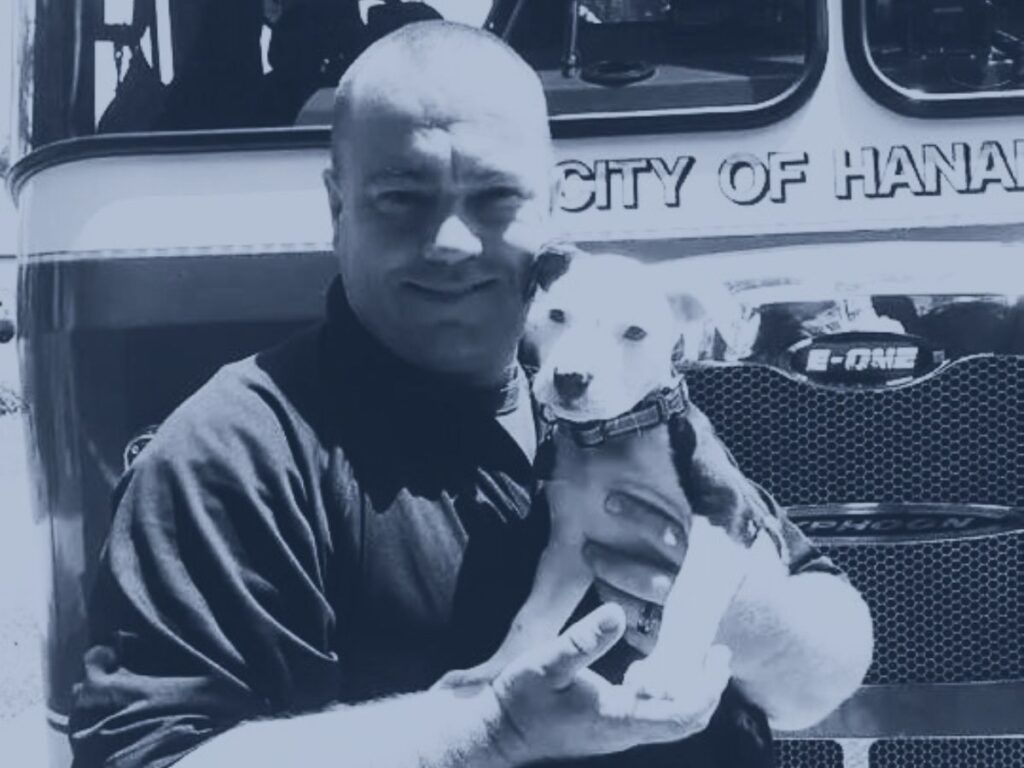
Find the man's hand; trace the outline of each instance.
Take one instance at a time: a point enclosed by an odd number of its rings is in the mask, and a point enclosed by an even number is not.
[[[568,758],[617,752],[642,744],[676,741],[705,729],[730,677],[727,653],[709,654],[709,662],[695,680],[683,681],[670,698],[650,698],[634,688],[611,684],[587,668],[623,635],[625,616],[619,607],[611,604],[599,608],[568,629],[554,641],[511,663],[490,685],[502,713],[495,741],[513,765],[548,759]]]
[[[584,546],[584,556],[594,573],[597,592],[603,602],[614,602],[623,608],[627,620],[626,641],[646,655],[651,653],[657,640],[661,611],[687,552],[688,532],[674,515],[680,512],[667,501],[643,488],[623,487],[607,496],[605,513],[617,523],[600,527],[604,538],[591,540]],[[748,569],[761,580],[758,584],[744,584],[737,598],[748,599],[768,588],[777,589],[786,572],[772,538],[763,532],[750,547]]]
[[[635,485],[620,485],[606,498],[605,519],[602,526],[595,526],[589,543],[584,547],[584,556],[593,571],[601,600],[618,602],[627,613],[627,642],[646,654],[651,652],[657,635],[660,606],[664,605],[687,551],[689,524],[695,514],[707,519],[716,527],[727,532],[741,550],[745,546],[751,551],[747,571],[760,575],[784,576],[788,562],[779,522],[756,486],[745,478],[704,413],[691,404],[682,420],[670,426],[675,460],[680,463],[679,476],[681,495],[672,500],[652,488]]]
[[[609,523],[600,527],[604,538],[591,540],[584,546],[584,558],[593,570],[597,591],[602,601],[620,604],[626,616],[625,641],[645,654],[651,653],[657,638],[658,622],[661,610],[687,551],[687,531],[682,522],[691,511],[673,509],[670,502],[641,487],[624,487],[608,496],[604,513],[609,517]]]

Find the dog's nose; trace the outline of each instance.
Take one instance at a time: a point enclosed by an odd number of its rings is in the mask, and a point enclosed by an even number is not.
[[[553,376],[555,388],[560,397],[567,401],[575,400],[582,396],[593,377],[588,373],[570,372],[572,373],[561,373],[556,371]]]

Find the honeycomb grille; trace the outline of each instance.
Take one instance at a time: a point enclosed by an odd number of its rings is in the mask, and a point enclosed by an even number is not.
[[[872,610],[876,631],[875,659],[865,681],[869,683],[949,683],[996,680],[1024,680],[1024,550],[1024,532],[971,539],[896,545],[849,545],[821,548],[842,568],[861,591]]]
[[[745,471],[771,491],[786,506],[847,502],[932,502],[1024,505],[1024,358],[979,357],[962,360],[939,374],[915,385],[884,391],[831,390],[805,385],[763,366],[702,367],[686,371],[692,398],[705,410]]]
[[[774,745],[777,768],[843,768],[843,755],[841,747],[837,742],[822,740],[775,740]]]
[[[1019,768],[1024,765],[1024,738],[982,739],[958,739],[933,740],[883,740],[872,745],[869,751],[871,768]]]
[[[706,368],[686,373],[694,400],[704,408],[748,475],[764,484],[784,504],[871,501],[1023,504],[1024,361],[1008,358],[969,359],[916,386],[884,392],[829,391],[802,385],[766,368]],[[863,593],[872,610],[876,625],[876,653],[866,683],[945,683],[1024,679],[1024,532],[969,539],[895,544],[848,544],[823,547]]]

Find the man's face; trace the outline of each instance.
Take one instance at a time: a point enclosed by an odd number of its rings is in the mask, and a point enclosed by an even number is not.
[[[544,126],[518,116],[513,103],[497,108],[472,102],[458,105],[426,100],[411,91],[403,95],[393,92],[362,101],[353,116],[337,176],[326,174],[335,228],[335,245],[348,298],[360,319],[378,339],[402,358],[421,367],[485,383],[498,380],[512,358],[524,325],[526,288],[534,255],[548,233],[551,200],[550,179],[551,154]]]

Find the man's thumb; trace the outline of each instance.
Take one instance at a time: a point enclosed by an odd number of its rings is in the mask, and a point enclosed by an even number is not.
[[[626,621],[623,609],[615,603],[608,603],[595,610],[563,632],[544,653],[540,666],[556,690],[569,687],[578,671],[587,667],[609,650],[624,634]]]

